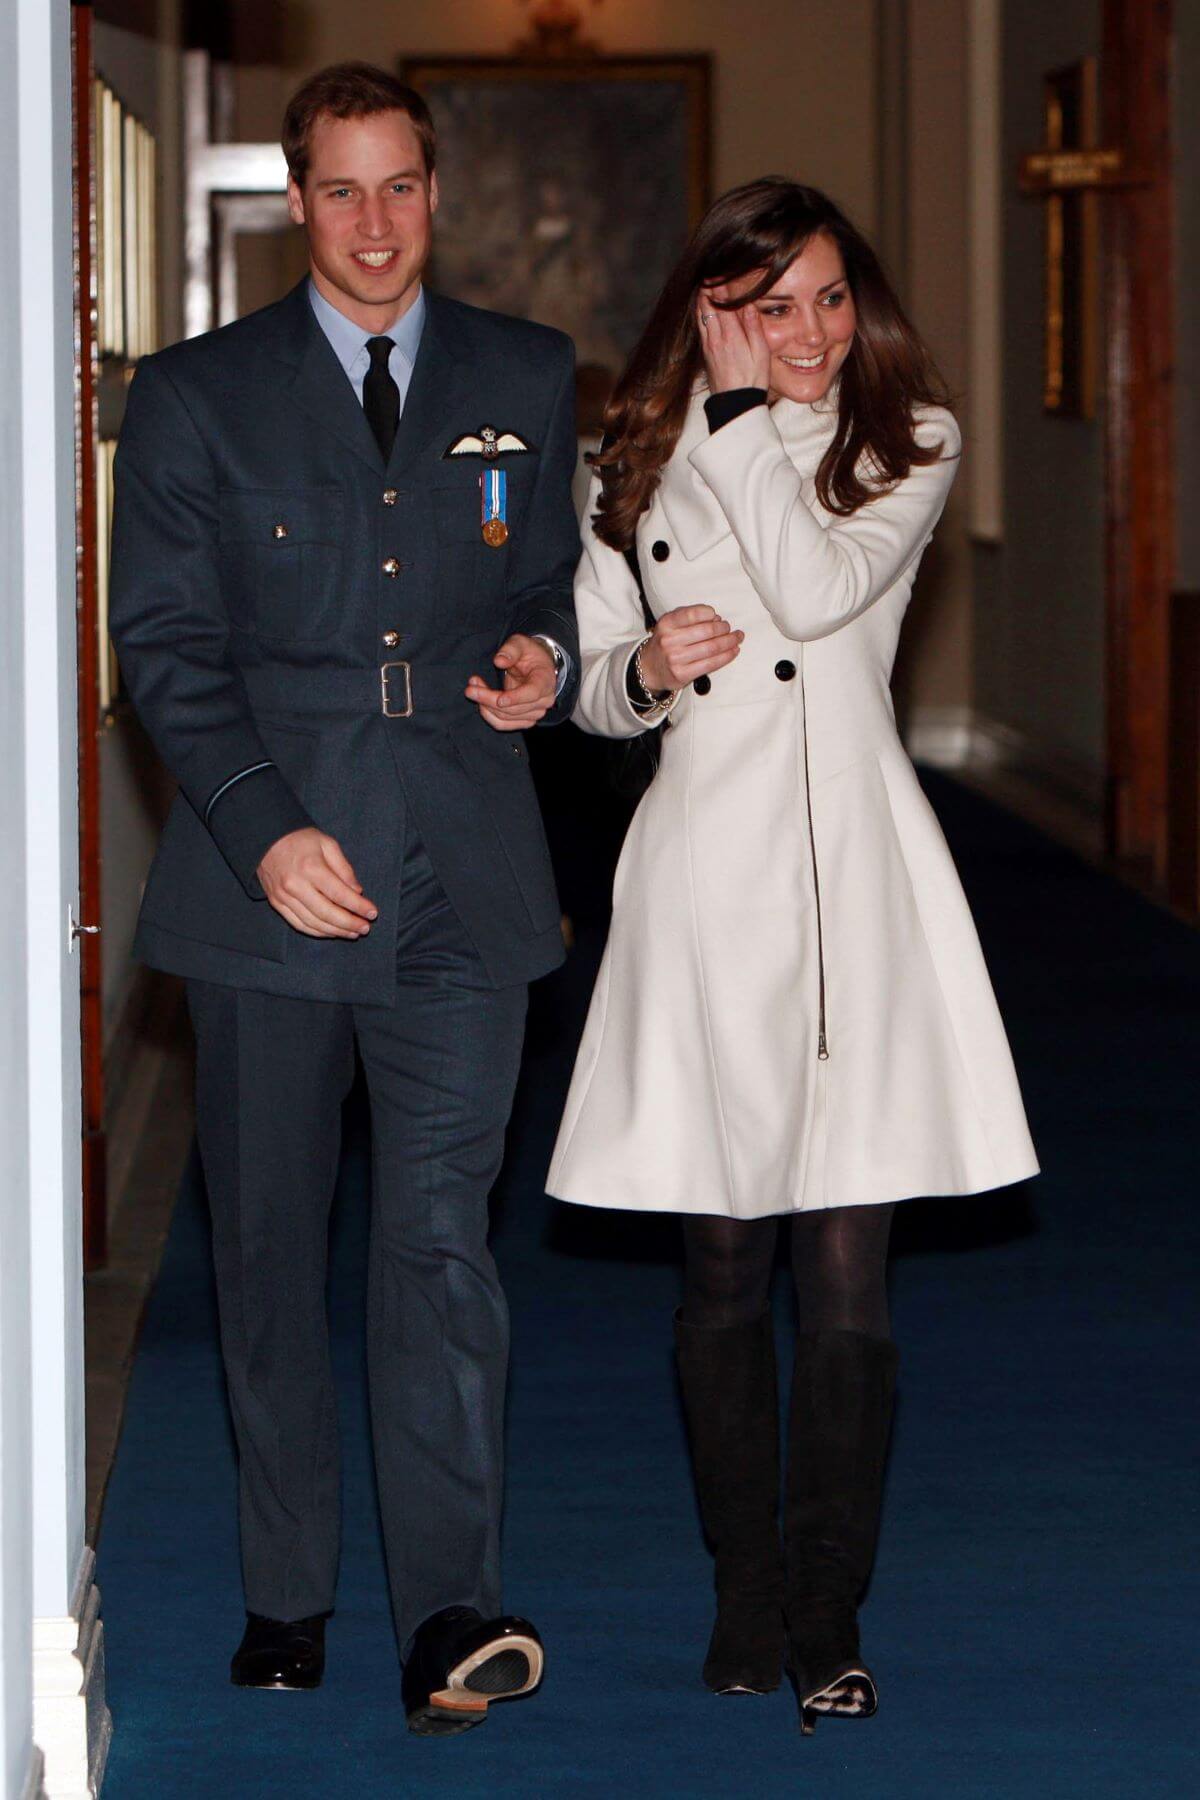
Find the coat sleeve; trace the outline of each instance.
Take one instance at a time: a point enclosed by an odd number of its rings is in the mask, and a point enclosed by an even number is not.
[[[600,498],[600,477],[594,474],[589,485],[583,528],[583,549],[575,579],[575,603],[580,635],[581,679],[573,721],[588,734],[617,738],[631,738],[661,723],[666,714],[641,715],[632,706],[627,687],[628,663],[647,633],[636,582],[624,556],[598,538],[591,522]]]
[[[216,476],[208,451],[172,379],[152,360],[141,364],[131,387],[115,463],[115,498],[110,586],[110,627],[132,701],[161,758],[250,897],[265,898],[255,872],[264,854],[279,838],[314,823],[267,753],[254,721],[241,677],[228,655],[229,622],[222,595],[218,541]]]
[[[578,455],[574,395],[574,355],[569,340],[563,339],[562,373],[556,388],[545,440],[541,448],[536,481],[509,575],[509,613],[506,637],[516,632],[553,637],[570,659],[570,672],[553,706],[540,723],[544,725],[558,724],[570,716],[579,680],[579,650],[572,587],[573,570],[579,554],[579,531],[571,489]]]
[[[915,467],[893,490],[863,505],[852,516],[824,525],[803,498],[800,475],[786,451],[767,406],[759,406],[742,414],[695,448],[689,458],[717,498],[740,549],[743,566],[780,632],[797,642],[825,637],[852,621],[891,587],[922,552],[942,511],[958,465],[961,439],[952,414],[931,408],[917,419],[916,436],[922,447],[941,445],[938,461]]]

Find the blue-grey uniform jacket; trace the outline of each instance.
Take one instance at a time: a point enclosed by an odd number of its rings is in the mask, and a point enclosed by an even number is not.
[[[203,980],[296,997],[387,1004],[394,997],[397,907],[409,819],[496,986],[535,978],[563,957],[558,903],[522,733],[496,733],[462,693],[472,672],[499,683],[491,657],[512,631],[547,634],[580,666],[571,592],[579,539],[570,491],[576,454],[571,343],[559,333],[426,294],[428,313],[392,454],[386,468],[352,387],[314,316],[305,282],[280,302],[214,333],[170,347],[138,366],[116,459],[110,618],[125,684],[178,790],[145,891],[134,952],[153,966]],[[359,942],[311,939],[291,929],[265,900],[255,872],[264,853],[282,835],[313,823],[337,839],[380,917]],[[446,456],[449,446],[488,425],[530,446],[494,459],[506,474],[508,541],[490,546],[483,538],[479,456]],[[569,716],[577,680],[573,673],[547,722]]]

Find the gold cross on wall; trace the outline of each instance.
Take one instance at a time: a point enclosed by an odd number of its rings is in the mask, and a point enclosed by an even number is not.
[[[1130,180],[1121,149],[1098,145],[1098,87],[1096,58],[1092,57],[1046,75],[1044,86],[1045,143],[1021,159],[1019,174],[1021,190],[1045,201],[1043,406],[1047,413],[1062,417],[1092,419],[1095,413],[1097,368],[1099,223],[1096,194],[1103,189],[1128,185]]]

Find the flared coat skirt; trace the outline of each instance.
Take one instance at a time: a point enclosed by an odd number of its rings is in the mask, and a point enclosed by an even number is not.
[[[936,818],[895,733],[825,779],[807,779],[802,684],[790,683],[761,702],[703,710],[698,699],[665,735],[660,770],[634,817],[616,873],[612,922],[548,1180],[551,1194],[598,1206],[754,1217],[827,1207],[976,1192],[1025,1178],[1037,1169],[1010,1053],[970,912]]]

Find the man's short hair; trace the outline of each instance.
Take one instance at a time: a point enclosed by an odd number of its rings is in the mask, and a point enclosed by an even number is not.
[[[436,130],[428,105],[419,93],[382,69],[363,62],[346,62],[327,67],[310,77],[291,97],[284,114],[280,140],[288,168],[297,185],[302,188],[309,168],[311,132],[318,118],[326,115],[338,119],[363,118],[390,111],[404,112],[412,122],[421,145],[427,175],[432,176],[436,161]]]

